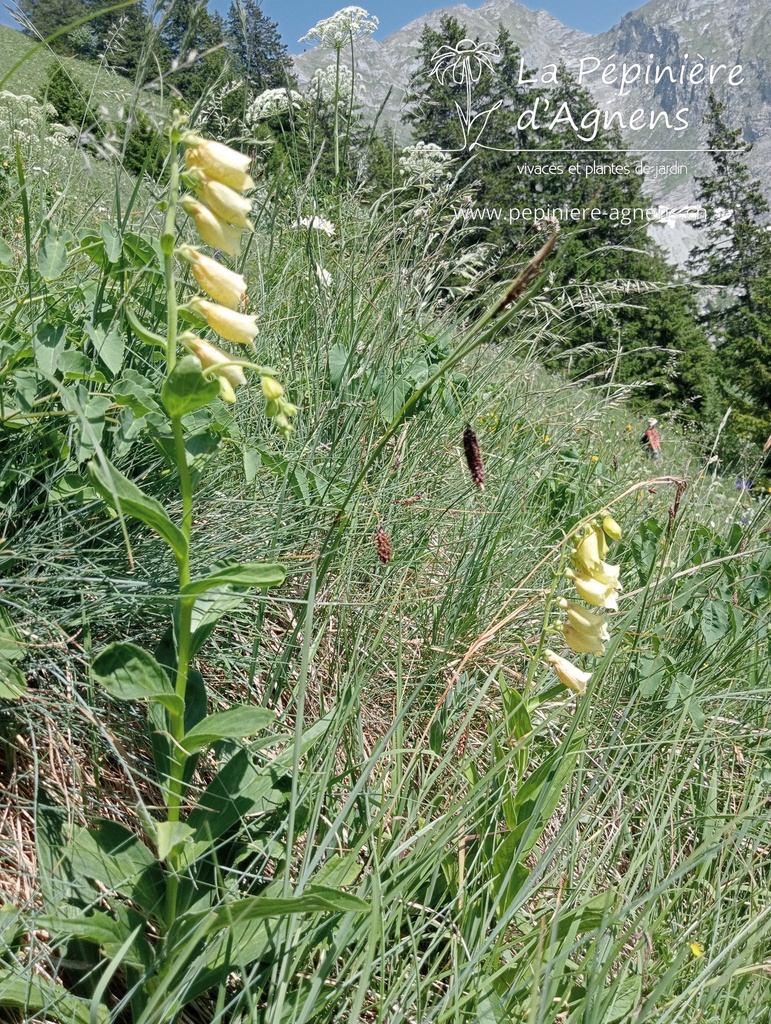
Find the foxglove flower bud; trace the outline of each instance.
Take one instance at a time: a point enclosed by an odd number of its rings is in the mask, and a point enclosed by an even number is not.
[[[620,526],[615,519],[608,515],[602,519],[602,528],[605,534],[611,539],[617,541],[621,539],[622,535],[622,531]]]
[[[284,393],[281,385],[272,377],[264,374],[261,378],[261,383],[263,394],[268,402],[277,402],[282,398]]]
[[[220,219],[206,206],[191,196],[183,196],[180,201],[180,205],[193,219],[196,230],[203,241],[214,248],[222,251],[235,258],[239,256],[240,248],[241,229],[226,223]]]
[[[245,295],[246,285],[243,276],[230,270],[218,261],[200,252],[192,246],[183,245],[178,248],[179,255],[190,262],[192,273],[202,290],[217,302],[232,309],[237,309]]]
[[[220,305],[215,304],[196,296],[189,303],[190,308],[204,317],[211,328],[224,339],[234,343],[252,346],[254,339],[258,332],[255,316],[241,313]]]

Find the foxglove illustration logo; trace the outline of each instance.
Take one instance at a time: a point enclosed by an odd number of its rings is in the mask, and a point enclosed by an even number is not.
[[[485,69],[495,74],[495,64],[500,57],[500,50],[495,43],[483,43],[466,38],[459,41],[455,46],[443,45],[432,56],[430,73],[443,85],[449,80],[453,85],[465,86],[466,96],[465,109],[456,101],[455,106],[463,133],[463,149],[472,150],[480,144],[480,139],[493,112],[501,106],[503,101],[499,100],[488,109],[475,112],[473,108],[473,87],[480,82]]]

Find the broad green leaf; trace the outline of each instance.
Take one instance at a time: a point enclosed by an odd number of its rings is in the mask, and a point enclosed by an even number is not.
[[[730,614],[729,607],[725,601],[719,598],[705,600],[701,614],[701,631],[707,644],[711,646],[719,641],[730,631]]]
[[[54,326],[46,324],[41,327],[34,338],[35,360],[36,364],[45,375],[52,376],[61,369],[60,364],[60,357],[66,346],[66,329],[62,326]]]
[[[164,821],[156,824],[157,852],[159,860],[166,861],[170,855],[179,853],[184,845],[190,842],[193,836],[193,830],[185,823]]]
[[[329,365],[330,382],[335,389],[340,385],[349,357],[348,351],[343,345],[336,343],[330,348],[328,357]]]
[[[135,645],[127,642],[116,642],[104,649],[92,662],[93,674],[115,699],[127,701],[156,700],[169,710],[181,715],[184,708],[182,699],[173,692],[168,676],[159,663],[147,652]]]
[[[188,819],[188,823],[196,830],[196,839],[216,839],[247,815],[270,812],[281,806],[289,799],[291,788],[291,773],[294,762],[293,749],[286,750],[257,770],[252,764],[248,752],[243,748],[225,764],[203,793]],[[311,749],[327,732],[336,716],[336,708],[303,732],[301,743],[301,756]]]
[[[240,565],[227,566],[216,570],[205,577],[195,580],[183,587],[181,591],[183,596],[198,595],[215,588],[229,584],[246,587],[269,587],[281,585],[285,578],[285,570],[282,565],[271,563],[248,563]]]
[[[19,669],[4,658],[0,656],[0,700],[17,700],[21,698],[25,695],[27,687],[26,679],[24,675]]]
[[[27,644],[21,632],[12,617],[8,609],[0,604],[0,657],[10,662],[18,660],[26,654]]]
[[[118,471],[109,461],[92,459],[87,465],[90,481],[107,503],[122,514],[138,518],[157,533],[173,550],[178,559],[184,558],[187,551],[187,542],[181,530],[173,524],[162,505],[155,499],[147,495],[135,484]]]
[[[160,411],[160,406],[156,398],[156,390],[151,380],[136,370],[126,369],[120,379],[113,384],[112,392],[116,404],[130,408],[139,419],[152,411]]]
[[[558,748],[539,765],[518,790],[514,799],[514,805],[517,815],[517,828],[512,834],[517,840],[517,857],[520,861],[531,851],[554,812],[567,782],[573,772],[577,757],[577,750],[563,747]]]
[[[67,256],[66,243],[64,237],[54,230],[49,230],[42,242],[38,251],[38,268],[42,277],[49,282],[57,279],[65,271]]]
[[[124,826],[114,821],[100,820],[93,829],[80,828],[75,830],[71,841],[64,852],[65,866],[73,877],[85,877],[119,893],[138,904],[149,914],[159,914],[164,906],[166,888],[162,867],[157,859],[144,843]]]
[[[7,268],[12,266],[13,259],[13,254],[11,249],[8,244],[4,239],[0,238],[0,265]]]
[[[120,258],[122,247],[122,241],[120,233],[116,227],[109,221],[105,220],[101,220],[99,224],[99,228],[101,236],[104,241],[105,248],[108,258],[111,263],[116,263]]]
[[[274,721],[274,714],[263,708],[242,706],[215,713],[206,717],[190,730],[181,741],[183,747],[191,754],[204,746],[225,739],[244,739],[269,726]]]
[[[106,383],[106,378],[101,372],[95,369],[93,361],[82,352],[75,349],[67,349],[61,353],[58,368],[62,374],[64,380],[86,380]]]
[[[117,374],[121,369],[123,363],[124,349],[124,339],[119,329],[115,325],[108,331],[99,325],[86,324],[85,329],[99,357],[112,374]]]
[[[202,372],[200,360],[195,355],[188,355],[180,359],[169,376],[164,382],[162,388],[162,400],[171,418],[177,418],[211,403],[219,394],[219,384],[216,378],[206,377]]]
[[[36,1018],[55,1019],[65,1024],[107,1024],[111,1015],[106,1007],[96,1007],[94,1016],[91,1011],[91,1000],[82,1000],[69,993],[66,989],[43,977],[28,971],[22,976],[7,969],[0,969],[0,1006],[12,1007],[23,1012],[26,1020],[32,1019],[32,1014]]]
[[[62,917],[43,915],[35,917],[35,927],[45,929],[57,938],[74,937],[93,942],[101,946],[105,946],[111,943],[124,941],[126,937],[123,926],[112,917],[100,911],[91,911],[87,916],[69,917]]]

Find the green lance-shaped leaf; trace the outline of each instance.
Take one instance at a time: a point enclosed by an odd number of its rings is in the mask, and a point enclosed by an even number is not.
[[[227,585],[234,585],[246,587],[269,587],[281,585],[285,578],[285,570],[282,565],[271,563],[247,563],[242,565],[224,566],[215,570],[205,577],[192,581],[181,589],[182,596],[198,595],[215,588]]]
[[[88,463],[88,471],[91,483],[109,505],[124,515],[132,516],[139,519],[156,532],[173,550],[178,559],[183,559],[187,553],[187,542],[183,533],[171,520],[160,502],[144,493],[139,487],[121,474],[108,460],[94,459]]]
[[[5,700],[17,700],[22,698],[25,694],[27,687],[26,679],[23,673],[19,669],[4,658],[0,656],[0,699]]]
[[[273,713],[263,708],[242,706],[209,715],[190,729],[181,742],[187,753],[193,753],[206,745],[225,739],[243,739],[270,725],[274,718]]]
[[[107,1024],[109,1017],[109,1010],[105,1007],[97,1007],[95,1015],[91,1011],[91,1001],[77,998],[62,987],[47,979],[28,972],[22,977],[8,969],[1,969],[0,974],[0,1006],[15,1008],[23,1012],[26,1020],[44,1013],[48,1018],[66,1021],[70,1024]]]
[[[204,376],[199,359],[195,356],[191,355],[181,358],[165,381],[162,388],[162,400],[171,418],[178,418],[209,404],[219,395],[220,389],[218,381],[214,378]]]
[[[134,644],[123,642],[117,642],[110,645],[96,657],[92,665],[93,674],[114,698],[125,701],[156,700],[172,712],[181,715],[184,710],[183,700],[172,691],[168,675],[157,661],[150,654]]]
[[[275,917],[318,912],[361,913],[370,911],[369,904],[357,897],[340,891],[323,887],[319,887],[300,896],[286,897],[255,896],[229,902],[209,913],[207,917],[198,922],[202,935],[208,935],[247,921]],[[184,917],[180,923],[180,931],[184,930],[182,923]],[[194,915],[189,915],[191,922],[195,920]]]

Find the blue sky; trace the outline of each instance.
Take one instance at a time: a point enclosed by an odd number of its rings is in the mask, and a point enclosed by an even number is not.
[[[363,6],[379,18],[381,27],[375,38],[381,39],[423,14],[439,8],[452,6],[455,0],[343,0],[274,0],[263,0],[262,5],[266,14],[278,23],[283,38],[291,53],[300,53],[305,47],[297,41],[317,21],[352,3]],[[564,24],[570,27],[593,33],[601,32],[616,24],[625,13],[642,5],[646,0],[542,0],[518,0],[531,10],[545,9]],[[11,18],[0,0],[0,23],[18,27],[18,23]],[[226,13],[231,0],[209,0],[210,6]],[[468,6],[474,8],[481,6],[483,0],[466,0]]]
[[[423,14],[439,8],[452,6],[456,0],[336,0],[313,0],[312,4],[304,0],[262,0],[263,11],[278,24],[284,40],[291,52],[298,53],[305,48],[297,41],[317,21],[352,3],[362,6],[379,18],[381,27],[376,36],[381,39]],[[545,9],[564,24],[570,27],[593,33],[605,31],[620,20],[625,13],[643,5],[646,0],[545,0],[518,0],[532,10]],[[481,6],[483,0],[465,0],[468,7],[475,8]],[[217,7],[227,9],[230,0],[214,0]]]

